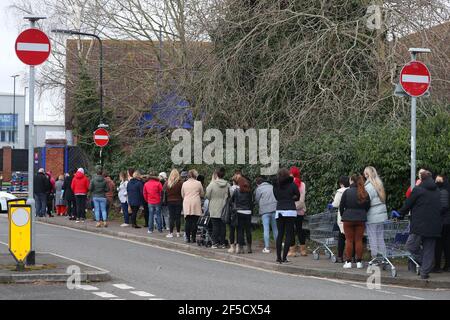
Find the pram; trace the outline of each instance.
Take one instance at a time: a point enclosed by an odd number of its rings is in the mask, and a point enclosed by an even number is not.
[[[204,246],[208,247],[212,246],[212,225],[211,220],[209,215],[205,215],[200,217],[197,224],[197,228],[196,241],[199,247],[200,246]]]
[[[313,252],[313,258],[318,261],[320,257],[320,250],[323,249],[326,257],[334,263],[337,261],[336,256],[331,249],[332,247],[337,246],[339,231],[334,228],[336,223],[337,214],[337,210],[328,210],[318,214],[312,215],[308,217],[308,222],[310,233],[310,239],[320,244]]]
[[[377,264],[381,264],[383,270],[386,270],[387,265],[390,265],[392,278],[397,276],[397,272],[395,267],[390,260],[393,258],[402,258],[406,257],[415,265],[417,274],[420,274],[420,265],[415,260],[406,248],[406,244],[409,234],[410,228],[409,221],[405,220],[400,221],[394,220],[388,220],[384,222],[383,235],[384,243],[385,241],[386,252],[376,257],[369,262],[369,265]]]

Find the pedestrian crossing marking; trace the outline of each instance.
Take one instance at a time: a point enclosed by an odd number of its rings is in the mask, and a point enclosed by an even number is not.
[[[130,291],[130,293],[131,293],[138,296],[143,297],[154,297],[154,295],[146,292],[144,291]]]
[[[129,286],[125,284],[113,284],[113,286],[119,289],[126,290],[131,290],[135,288],[130,286]]]
[[[94,292],[92,293],[103,298],[116,298],[118,297],[114,295],[106,292]]]
[[[99,290],[98,288],[90,285],[79,285],[78,288],[83,290],[90,291],[94,291]]]

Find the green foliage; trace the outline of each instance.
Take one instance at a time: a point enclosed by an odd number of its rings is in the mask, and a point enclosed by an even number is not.
[[[377,169],[385,185],[389,210],[399,208],[404,200],[404,194],[409,185],[410,167],[410,136],[409,127],[410,123],[406,121],[403,125],[398,127],[375,124],[357,133],[349,129],[341,133],[329,132],[314,136],[300,138],[286,149],[281,151],[280,160],[282,166],[289,167],[293,165],[299,166],[302,171],[302,178],[307,186],[307,192],[306,201],[309,215],[322,211],[331,200],[337,188],[337,180],[342,175],[349,175],[353,173],[362,172],[366,166],[371,165]],[[435,173],[450,173],[450,114],[446,112],[440,112],[433,116],[418,119],[417,140],[417,151],[418,167],[427,167]],[[150,138],[135,146],[131,151],[117,154],[108,167],[116,177],[120,171],[131,167],[139,169],[146,173],[150,171],[164,171],[169,172],[173,165],[170,156],[173,144],[168,138],[160,139]],[[227,178],[230,178],[236,169],[241,169],[252,181],[260,172],[260,167],[256,165],[226,165]],[[187,165],[187,169],[194,168],[206,177],[206,183],[208,183],[214,168],[221,165]]]
[[[100,152],[99,154],[100,148],[95,145],[93,141],[93,133],[97,128],[100,121],[100,106],[99,93],[97,92],[95,83],[89,75],[85,65],[81,63],[78,84],[74,97],[75,97],[75,107],[74,114],[76,126],[75,127],[75,133],[78,138],[78,144],[95,163],[99,163]],[[114,137],[112,136],[107,147],[103,148],[103,156],[106,160],[110,159],[111,151],[116,149],[117,147]],[[106,123],[110,123],[109,119],[111,119],[111,112],[104,112],[104,119]]]

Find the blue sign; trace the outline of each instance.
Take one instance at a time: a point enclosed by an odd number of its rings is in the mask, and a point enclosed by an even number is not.
[[[16,113],[15,117],[14,116],[13,114],[0,114],[0,130],[4,131],[9,130],[13,130],[14,128],[14,122],[17,129],[18,123],[18,116]],[[14,118],[15,118],[15,122],[14,119]]]

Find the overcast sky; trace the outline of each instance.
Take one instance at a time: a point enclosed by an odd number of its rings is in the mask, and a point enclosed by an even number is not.
[[[27,73],[28,67],[23,64],[16,56],[14,47],[17,36],[22,31],[19,26],[17,17],[13,16],[12,12],[7,7],[12,4],[12,0],[0,0],[0,38],[2,42],[0,53],[0,93],[13,93],[13,79],[11,75],[17,74],[21,75],[16,79],[16,94],[24,94],[24,88],[28,86],[28,79],[25,79]],[[63,116],[61,115],[51,107],[52,104],[46,96],[41,99],[36,94],[36,102],[35,119],[38,121],[52,121],[57,120],[64,121]],[[39,67],[35,68],[39,73]]]

